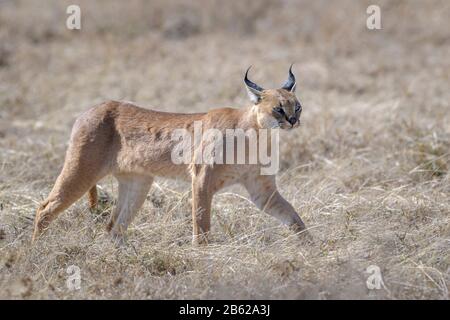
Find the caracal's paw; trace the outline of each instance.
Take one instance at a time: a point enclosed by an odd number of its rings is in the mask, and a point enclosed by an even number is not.
[[[202,234],[198,235],[193,235],[192,241],[192,245],[195,246],[205,246],[209,243],[207,234]]]
[[[314,237],[306,226],[303,223],[299,225],[297,224],[290,226],[290,227],[296,234],[301,241],[306,245],[310,245],[314,244]]]
[[[120,233],[111,232],[110,234],[110,238],[112,242],[115,246],[117,248],[121,248],[126,247],[127,243],[127,239],[126,236]]]

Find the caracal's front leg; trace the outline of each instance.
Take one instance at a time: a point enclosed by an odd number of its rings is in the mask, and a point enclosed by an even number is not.
[[[211,210],[211,203],[213,194],[213,190],[210,190],[212,175],[208,166],[199,165],[194,167],[192,178],[192,207],[193,229],[193,238],[192,242],[194,245],[203,244],[207,244],[208,240],[208,234],[210,230],[211,222],[210,212]]]
[[[281,221],[282,223],[291,227],[297,232],[305,230],[305,226],[302,220],[296,212],[292,205],[281,196],[276,187],[275,176],[263,175],[256,175],[244,180],[243,183],[250,195],[252,201],[258,208]]]

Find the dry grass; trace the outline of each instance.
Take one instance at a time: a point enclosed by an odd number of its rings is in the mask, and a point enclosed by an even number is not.
[[[264,1],[237,2],[199,1],[189,5],[187,1],[80,1],[84,20],[81,33],[65,29],[66,1],[0,1],[0,7],[0,298],[270,298],[313,298],[448,299],[450,252],[450,59],[450,7],[448,1],[377,1],[381,5],[383,30],[370,32],[365,27],[367,1]],[[37,205],[48,193],[62,165],[70,129],[76,116],[88,107],[105,99],[124,99],[165,110],[190,112],[228,105],[239,106],[247,103],[242,81],[243,70],[251,63],[254,67],[252,79],[266,87],[278,86],[285,79],[288,65],[294,61],[299,83],[298,92],[304,107],[302,129],[282,135],[282,167],[278,185],[310,227],[316,243],[308,246],[270,217],[257,211],[238,187],[227,190],[214,199],[212,245],[194,249],[190,243],[191,223],[189,186],[175,181],[158,180],[129,233],[130,246],[116,250],[105,233],[105,224],[113,201],[104,201],[98,214],[89,213],[84,199],[63,213],[38,245],[30,247],[31,225]],[[387,289],[367,290],[365,269],[372,264],[380,266]],[[74,264],[81,268],[82,288],[78,292],[66,289],[66,267]],[[109,178],[102,181],[102,191],[115,196],[116,182]]]

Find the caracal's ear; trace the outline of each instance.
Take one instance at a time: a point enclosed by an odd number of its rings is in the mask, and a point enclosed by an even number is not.
[[[289,69],[289,74],[288,78],[284,84],[283,83],[282,89],[284,89],[291,92],[295,92],[296,86],[296,80],[294,75],[292,72],[292,68],[293,64],[292,63]]]
[[[245,73],[244,82],[246,86],[247,92],[250,99],[254,104],[258,104],[260,102],[262,93],[264,90],[263,88],[254,83],[248,79],[248,71],[250,70],[251,66],[250,66]]]

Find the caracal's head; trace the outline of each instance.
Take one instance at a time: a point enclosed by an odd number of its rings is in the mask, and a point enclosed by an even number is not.
[[[250,68],[248,68],[245,74],[244,80],[249,97],[253,104],[258,124],[260,128],[270,129],[271,128],[292,129],[298,127],[300,124],[300,116],[302,111],[302,107],[298,99],[295,94],[296,82],[295,77],[292,72],[292,65],[290,66],[288,78],[283,86],[279,89],[264,89],[248,79],[247,75]]]

